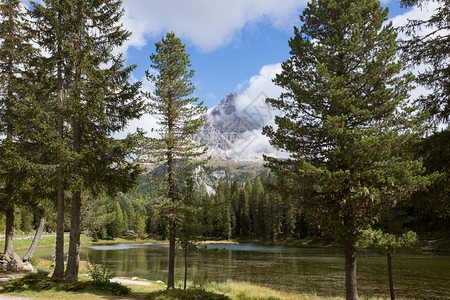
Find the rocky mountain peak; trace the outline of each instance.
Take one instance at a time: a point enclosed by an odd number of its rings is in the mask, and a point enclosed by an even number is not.
[[[204,126],[194,138],[197,141],[207,146],[211,150],[220,150],[224,151],[232,149],[234,142],[244,137],[244,133],[253,130],[262,128],[261,126],[250,120],[245,116],[238,115],[236,108],[236,102],[238,95],[235,93],[231,93],[222,98],[219,104],[209,111],[209,113],[204,116],[205,122]]]
[[[220,104],[215,107],[211,110],[210,114],[213,116],[226,115],[230,115],[236,112],[236,106],[235,108],[236,99],[238,95],[235,93],[230,93],[221,99]]]

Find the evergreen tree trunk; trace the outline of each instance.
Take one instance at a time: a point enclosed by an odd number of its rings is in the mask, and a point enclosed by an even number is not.
[[[79,255],[80,241],[80,237],[81,201],[81,192],[76,190],[73,194],[72,199],[71,206],[72,204],[71,213],[71,217],[70,240],[67,266],[67,268],[65,275],[66,279],[73,280],[77,280],[78,276],[79,264],[80,259]]]
[[[43,216],[40,220],[40,221],[39,225],[37,229],[31,245],[30,246],[26,254],[23,258],[22,260],[25,262],[27,261],[33,256],[43,232],[45,226],[45,222],[46,218],[44,217]]]
[[[169,230],[169,263],[168,282],[167,289],[174,289],[174,276],[175,254],[175,242],[176,236],[175,232],[176,228],[176,222],[175,213],[171,207]],[[168,146],[168,194],[170,202],[173,204],[175,203],[175,199],[174,190],[175,186],[173,175],[173,147],[172,143],[173,135],[173,120],[169,119],[168,126],[169,137]],[[168,109],[171,110],[171,104],[169,101],[169,105]]]
[[[57,200],[57,223],[56,236],[55,259],[55,268],[53,273],[52,278],[64,278],[64,212],[65,208],[64,201],[64,187],[61,178],[58,179]],[[60,173],[63,173],[61,169],[59,172],[60,176],[64,176]]]
[[[392,259],[391,255],[390,250],[388,250],[387,257],[388,267],[389,283],[391,300],[395,300],[394,287],[393,281],[392,266]]]
[[[58,160],[57,197],[56,201],[57,203],[57,224],[56,235],[55,258],[55,268],[51,278],[64,278],[64,214],[65,210],[64,191],[64,180],[63,159],[60,153]],[[62,61],[59,59],[57,70],[57,84],[59,103],[62,112],[64,108],[64,103],[62,81]],[[59,143],[61,148],[63,145],[64,121],[62,116],[60,113],[57,126],[58,126]],[[58,53],[61,53],[61,41],[58,41]],[[59,22],[61,23],[61,14],[58,15]]]
[[[189,56],[185,51],[185,47],[179,38],[176,38],[174,33],[167,33],[166,38],[155,44],[157,53],[150,56],[151,68],[159,71],[158,76],[146,72],[146,78],[155,83],[155,94],[142,93],[151,100],[148,105],[151,114],[160,116],[160,122],[163,126],[162,140],[155,140],[150,143],[149,155],[160,162],[167,162],[167,195],[168,205],[167,214],[169,225],[169,264],[167,289],[174,289],[175,244],[177,213],[176,202],[180,200],[175,195],[175,176],[178,171],[174,164],[189,158],[199,156],[203,147],[192,143],[191,136],[197,133],[199,129],[203,124],[203,119],[197,118],[206,112],[201,102],[196,105],[191,105],[199,99],[187,97],[193,92],[194,88],[189,79],[193,76],[194,71],[189,69],[190,65]]]
[[[73,280],[78,280],[79,263],[80,259],[79,254],[80,243],[81,203],[81,191],[79,185],[82,184],[77,182],[72,195],[71,208],[71,222],[70,235],[69,252],[66,273],[65,272],[66,279]],[[74,161],[73,170],[75,178],[78,180],[80,179],[80,160],[82,132],[81,130],[80,113],[78,106],[81,101],[81,86],[82,66],[80,61],[76,62],[74,81],[74,97],[72,100],[76,107],[71,107],[73,110],[72,122],[73,132],[73,150],[77,156]],[[81,50],[82,29],[81,20],[79,20],[81,13],[81,7],[77,5],[76,10],[77,36],[74,42],[74,48],[77,52]]]
[[[11,205],[6,209],[5,214],[6,219],[5,222],[6,227],[5,230],[5,244],[4,253],[9,256],[12,257],[13,251],[14,228],[14,216],[15,210],[13,205]]]
[[[345,241],[345,267],[346,279],[345,283],[346,287],[346,300],[357,300],[359,299],[357,291],[357,285],[356,262],[356,249],[350,241]]]
[[[175,219],[171,217],[169,227],[169,267],[168,280],[167,289],[174,289],[174,274],[175,254]]]
[[[185,249],[184,254],[184,262],[185,266],[184,283],[184,290],[186,290],[187,274],[188,269],[187,262],[188,247],[188,243],[186,243],[185,246],[184,251]]]
[[[70,234],[69,253],[66,274],[66,278],[70,280],[75,280],[78,278],[79,260],[80,237],[81,209],[81,190],[77,190],[73,192],[71,206],[71,223]],[[80,123],[77,115],[74,118],[73,132],[74,130],[74,140],[73,145],[75,152],[79,154],[81,149],[81,132]],[[79,169],[79,160],[78,157],[75,161],[74,169],[76,173]]]

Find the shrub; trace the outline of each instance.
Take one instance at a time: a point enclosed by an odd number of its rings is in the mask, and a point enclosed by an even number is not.
[[[109,281],[115,276],[114,274],[107,265],[94,265],[88,264],[88,269],[90,273],[92,280],[92,286],[97,289],[109,291],[115,295],[123,296],[128,295],[131,291],[131,289],[119,283]]]
[[[59,279],[52,279],[44,275],[40,274],[29,274],[22,278],[7,282],[7,283],[0,292],[4,293],[16,291],[31,290],[38,291],[45,290],[49,290],[53,288],[59,288],[68,291],[77,291],[82,290],[90,286],[92,282],[66,281]]]
[[[10,281],[7,282],[0,292],[4,293],[16,291],[31,290],[41,291],[39,290],[47,290],[52,288],[55,286],[55,282],[50,278],[41,274],[29,274],[22,278]]]
[[[91,277],[95,284],[100,285],[101,285],[110,281],[115,275],[110,269],[107,265],[96,265],[88,264],[87,268],[91,276]]]
[[[101,290],[108,291],[115,295],[120,296],[128,295],[132,290],[128,287],[124,286],[119,283],[112,282],[108,279],[112,278],[112,274],[107,267],[95,267],[91,266],[91,271],[92,281],[70,281],[59,279],[53,279],[41,274],[30,274],[18,279],[7,282],[5,286],[0,291],[0,293],[6,293],[15,291],[32,290],[36,291],[47,290],[54,288],[56,288],[67,291],[79,291],[91,287],[97,290]]]

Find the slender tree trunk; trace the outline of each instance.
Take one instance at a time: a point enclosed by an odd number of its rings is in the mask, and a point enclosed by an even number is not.
[[[12,257],[14,249],[13,250],[14,230],[14,216],[15,210],[13,205],[9,205],[5,212],[6,217],[5,224],[6,225],[5,232],[5,244],[4,253],[9,256]]]
[[[51,278],[63,278],[64,276],[64,215],[65,208],[64,199],[64,186],[61,178],[58,178],[57,201],[57,224],[56,235],[55,258],[55,268]],[[61,169],[59,172],[59,176],[64,176],[60,173],[63,173]]]
[[[168,280],[167,289],[174,289],[174,275],[175,255],[175,219],[172,215],[170,219],[169,232],[169,267]]]
[[[57,192],[56,196],[57,214],[56,242],[55,251],[55,267],[51,278],[58,278],[62,279],[64,276],[64,221],[65,217],[64,215],[65,211],[64,186],[64,171],[63,164],[62,149],[61,149],[58,157]],[[57,66],[57,87],[60,110],[58,113],[58,121],[57,123],[59,147],[62,148],[64,141],[64,120],[63,116],[64,106],[63,83],[63,71],[62,58],[59,58]],[[58,56],[61,52],[61,32],[58,32]],[[58,21],[61,25],[62,21],[61,13],[58,11]],[[59,1],[61,5],[61,0]]]
[[[169,261],[168,280],[167,289],[174,289],[174,277],[175,255],[176,221],[175,212],[173,208],[171,208],[169,219]],[[167,156],[168,160],[168,197],[172,204],[176,203],[175,202],[175,195],[174,190],[175,186],[173,174],[173,147],[172,142],[173,134],[173,122],[171,117],[169,117],[168,128],[169,135],[168,152]],[[171,109],[171,104],[169,101],[169,112]]]
[[[30,246],[26,254],[23,258],[22,260],[25,262],[27,261],[33,256],[43,232],[45,226],[45,222],[46,218],[44,217],[43,216],[40,220],[40,221],[39,225],[37,229],[31,245]]]
[[[184,290],[186,290],[187,274],[188,269],[187,262],[188,246],[188,244],[185,244],[184,255],[185,272],[184,273]]]
[[[390,249],[389,249],[387,253],[388,271],[389,279],[389,283],[391,300],[395,300],[394,287],[393,279],[392,266],[392,259]]]
[[[78,276],[79,264],[80,259],[79,255],[80,241],[80,237],[81,229],[80,231],[81,213],[81,190],[77,190],[72,193],[71,212],[71,221],[70,236],[69,251],[67,267],[66,272],[66,278],[70,280],[77,280]],[[75,116],[73,126],[74,138],[73,148],[78,155],[81,151],[81,130],[79,121],[77,116]],[[75,161],[74,169],[77,174],[78,172],[80,163],[78,157]]]
[[[79,263],[80,259],[79,255],[80,241],[80,235],[81,231],[80,227],[81,219],[81,187],[75,187],[73,189],[71,205],[71,219],[70,238],[68,259],[66,273],[65,272],[66,279],[73,280],[78,280]],[[73,167],[73,171],[76,179],[79,180],[80,170],[80,164],[81,142],[82,135],[80,117],[81,112],[78,106],[81,102],[81,81],[82,71],[81,58],[77,58],[74,79],[74,96],[72,100],[76,103],[72,108],[73,149],[77,156],[74,161]],[[76,4],[75,10],[77,27],[77,34],[74,43],[74,49],[78,51],[81,49],[82,37],[82,32],[81,9],[80,4]]]
[[[80,225],[81,213],[80,215],[81,207],[81,191],[75,191],[72,196],[71,221],[70,236],[69,251],[68,258],[67,267],[65,275],[66,279],[73,280],[78,280],[79,263],[80,259],[79,253],[80,245]]]
[[[349,241],[345,241],[345,267],[346,279],[345,283],[346,287],[346,300],[359,300],[357,289],[357,285],[356,262],[356,249],[354,245]]]

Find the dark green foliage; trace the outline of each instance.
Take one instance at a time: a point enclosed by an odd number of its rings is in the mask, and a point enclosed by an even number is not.
[[[7,282],[0,292],[5,293],[17,291],[30,290],[38,291],[45,290],[49,290],[53,288],[56,288],[68,291],[79,291],[87,288],[91,286],[91,282],[85,281],[86,282],[78,281],[66,281],[58,279],[52,279],[44,275],[38,274],[30,274],[26,275],[22,278]]]
[[[32,142],[35,137],[34,132],[29,128],[34,126],[29,122],[31,101],[34,93],[34,83],[31,79],[31,65],[38,52],[31,46],[33,35],[27,20],[27,11],[22,10],[21,2],[17,0],[5,0],[0,2],[0,138],[0,210],[6,215],[5,246],[5,252],[11,254],[13,250],[14,218],[15,206],[19,204],[26,205],[35,205],[36,201],[35,196],[44,189],[46,179],[37,176],[35,165],[43,153]],[[42,180],[41,187],[33,184]],[[36,112],[31,115],[35,116]],[[40,110],[36,107],[36,111]]]
[[[276,182],[272,179],[264,180],[260,177],[253,179],[244,180],[245,184],[237,181],[223,181],[218,184],[215,195],[210,195],[200,190],[193,193],[191,198],[186,190],[181,191],[185,204],[177,206],[180,210],[179,222],[183,223],[185,219],[184,212],[190,212],[192,218],[189,231],[194,230],[191,234],[194,239],[200,238],[207,239],[229,239],[233,238],[270,240],[271,241],[304,238],[314,233],[315,223],[305,217],[304,213],[298,208],[298,199],[288,192],[281,194],[279,190],[288,191],[288,186],[279,178]],[[157,237],[166,237],[167,224],[161,220],[161,216],[158,212],[158,198],[152,200],[149,196],[151,202],[148,206],[148,216],[146,224],[146,232]],[[194,198],[194,210],[188,204],[193,200],[186,201]],[[138,197],[147,198],[146,193]]]
[[[154,300],[196,300],[194,299],[201,300],[230,300],[231,298],[225,295],[218,294],[211,292],[206,291],[203,289],[189,289],[185,290],[177,289],[169,290],[153,292],[147,295],[145,299]]]
[[[264,133],[270,137],[273,145],[292,153],[291,159],[286,161],[268,158],[268,162],[274,171],[291,177],[292,192],[302,197],[302,206],[319,219],[323,228],[333,230],[345,239],[352,240],[357,233],[356,229],[376,220],[384,207],[394,206],[397,202],[427,184],[427,178],[422,177],[422,163],[404,154],[408,146],[417,139],[423,119],[414,116],[415,109],[408,106],[408,92],[412,78],[408,75],[398,76],[402,69],[402,64],[396,60],[396,34],[391,24],[382,25],[387,18],[387,10],[383,10],[377,1],[330,1],[313,1],[304,12],[301,20],[305,22],[301,29],[296,29],[294,38],[290,39],[291,58],[283,64],[283,72],[276,77],[275,83],[288,90],[278,99],[268,99],[269,104],[285,112],[285,116],[275,118],[279,129],[264,127]]]
[[[89,289],[108,291],[117,296],[123,296],[127,295],[131,292],[130,288],[114,282],[98,280],[88,281],[74,281],[57,279],[53,279],[41,274],[29,274],[22,278],[10,281],[3,287],[0,293],[18,292],[26,290],[40,291],[43,290],[57,289],[74,292]]]
[[[422,160],[413,158],[409,153],[410,149],[423,133],[425,115],[417,112],[417,108],[410,106],[408,93],[413,79],[410,74],[401,75],[404,66],[397,58],[396,32],[391,23],[387,23],[388,10],[380,7],[379,0],[317,0],[308,4],[300,19],[303,23],[301,29],[295,28],[293,38],[289,41],[291,57],[282,64],[282,71],[273,81],[286,90],[278,99],[267,99],[268,104],[284,113],[274,119],[277,127],[265,126],[263,131],[271,140],[271,144],[290,153],[290,159],[284,160],[267,157],[268,166],[277,174],[288,179],[291,195],[297,195],[301,207],[320,224],[322,230],[330,232],[343,241],[346,255],[346,299],[358,299],[356,276],[356,252],[355,243],[362,228],[379,220],[382,215],[400,201],[407,199],[412,193],[429,185],[436,176],[423,176]]]
[[[130,83],[129,78],[136,65],[125,67],[125,59],[120,55],[115,55],[115,49],[123,45],[130,35],[123,27],[120,21],[123,14],[122,1],[112,0],[90,2],[66,0],[46,0],[43,4],[33,3],[32,15],[36,20],[36,27],[40,32],[38,44],[49,53],[40,66],[46,84],[42,98],[48,103],[52,103],[50,112],[55,119],[51,121],[58,130],[53,143],[45,144],[49,153],[57,153],[52,163],[58,165],[57,171],[54,175],[58,190],[58,219],[60,224],[62,217],[63,205],[60,195],[64,196],[64,190],[71,192],[71,234],[66,278],[76,279],[78,273],[81,199],[82,193],[87,191],[94,196],[103,193],[113,197],[119,192],[126,192],[135,184],[141,171],[138,165],[133,162],[133,156],[140,145],[141,133],[128,134],[125,139],[117,139],[113,135],[125,129],[130,120],[140,117],[144,112],[144,102],[138,95],[141,82]],[[58,247],[56,263],[61,266],[61,252]],[[59,225],[58,234],[63,229]],[[57,276],[61,276],[60,267]]]
[[[122,236],[125,229],[124,218],[122,210],[118,201],[114,204],[114,209],[113,214],[114,212],[114,217],[112,221],[106,225],[107,235],[113,239]]]

